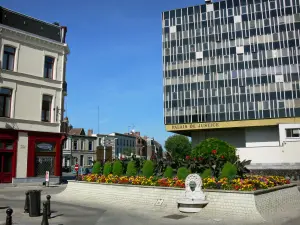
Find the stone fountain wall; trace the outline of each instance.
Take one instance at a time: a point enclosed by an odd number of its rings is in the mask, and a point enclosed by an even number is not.
[[[69,181],[67,188],[58,195],[53,196],[53,201],[67,201],[71,203],[75,203],[82,204],[87,203],[91,205],[104,205],[123,208],[131,211],[142,208],[145,210],[158,211],[165,211],[169,214],[175,213],[179,213],[177,206],[177,199],[184,193],[184,189],[159,187],[152,187],[112,184],[103,184],[83,182]],[[271,189],[252,192],[224,191],[222,190],[203,190],[209,202],[205,208],[193,216],[198,216],[204,218],[232,218],[244,220],[260,222],[264,221],[266,216],[282,209],[287,204],[291,204],[300,207],[300,193],[295,185],[286,185],[281,187],[276,187]]]

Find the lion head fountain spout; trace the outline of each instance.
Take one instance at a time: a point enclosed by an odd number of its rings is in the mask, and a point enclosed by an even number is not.
[[[202,182],[201,177],[197,174],[191,174],[186,178],[185,183],[185,193],[183,197],[177,200],[179,210],[182,212],[198,212],[209,203],[206,201],[206,197],[202,190],[201,191],[202,186]]]

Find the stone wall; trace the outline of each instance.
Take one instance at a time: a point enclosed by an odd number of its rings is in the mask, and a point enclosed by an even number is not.
[[[83,204],[84,203],[95,204],[119,207],[132,211],[142,208],[146,210],[157,211],[165,211],[166,215],[174,213],[178,214],[177,203],[177,199],[184,194],[184,189],[159,187],[148,187],[128,185],[104,184],[69,181],[66,190],[55,196],[53,196],[53,200],[57,201],[67,201],[73,203]],[[256,222],[261,222],[265,220],[264,216],[275,212],[280,209],[280,202],[287,204],[291,203],[300,206],[300,193],[295,185],[287,185],[285,186],[261,191],[249,192],[226,191],[220,190],[204,190],[209,203],[201,212],[194,215],[204,218],[232,218]]]

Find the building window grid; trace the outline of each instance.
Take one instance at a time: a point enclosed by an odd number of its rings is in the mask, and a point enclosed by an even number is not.
[[[256,80],[257,78],[257,72],[256,74]]]

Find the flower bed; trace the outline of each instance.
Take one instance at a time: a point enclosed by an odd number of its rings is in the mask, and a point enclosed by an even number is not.
[[[252,191],[271,188],[277,186],[285,185],[291,182],[283,177],[275,176],[246,176],[245,179],[238,178],[230,181],[226,178],[219,179],[213,178],[203,178],[203,189],[220,189],[225,190],[248,191]],[[171,179],[167,178],[162,178],[152,177],[148,178],[141,176],[132,177],[122,176],[115,176],[111,174],[107,176],[102,175],[100,176],[93,174],[81,176],[81,180],[89,182],[105,183],[126,184],[136,185],[151,186],[172,187],[181,188],[185,187],[184,181],[180,180],[176,177]]]

